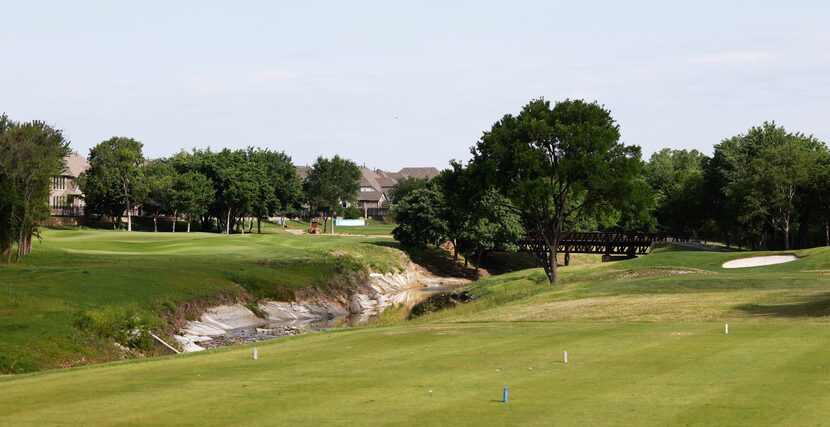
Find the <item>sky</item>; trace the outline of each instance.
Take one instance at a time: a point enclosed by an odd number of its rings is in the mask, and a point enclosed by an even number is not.
[[[340,154],[368,167],[395,170],[405,166],[445,167],[450,159],[468,160],[470,147],[504,114],[517,112],[530,100],[541,97],[552,101],[578,98],[605,104],[621,127],[622,142],[641,146],[645,157],[664,147],[695,149],[711,154],[713,145],[768,120],[830,142],[830,25],[830,2],[794,1],[595,2],[585,1],[420,1],[402,2],[334,1],[270,2],[236,1],[81,1],[0,1],[0,110],[15,120],[43,120],[63,129],[73,148],[86,156],[90,147],[112,136],[128,136],[143,142],[146,157],[170,156],[181,149],[255,146],[286,151],[297,164],[311,164],[317,156]]]

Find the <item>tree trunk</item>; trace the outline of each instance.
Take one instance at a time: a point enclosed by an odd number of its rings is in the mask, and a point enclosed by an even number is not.
[[[475,271],[477,274],[480,268],[481,257],[482,257],[484,251],[483,250],[479,250],[476,257]]]
[[[243,215],[240,219],[238,228],[240,229],[242,235],[246,234],[245,233],[245,218]]]
[[[825,246],[830,246],[830,221],[826,220],[825,221]]]
[[[172,232],[174,233],[176,232],[176,228],[177,222],[178,214],[177,210],[174,210],[173,221],[172,228]]]
[[[260,234],[261,234],[261,217],[258,217],[257,220],[257,233]]]
[[[332,211],[331,214],[331,235],[334,235],[335,233],[335,222],[334,211]]]
[[[191,231],[191,222],[192,222],[190,217],[188,214],[187,219],[187,233],[190,233]]]
[[[128,209],[127,212],[127,231],[130,232],[132,231],[131,225],[131,219],[132,215],[131,214],[131,210]]]
[[[24,252],[25,247],[24,246],[24,238],[25,228],[26,213],[24,208],[24,213],[21,222],[18,239],[18,248],[17,253],[16,262],[20,262]]]
[[[550,253],[548,261],[549,265],[549,270],[548,275],[551,286],[556,282],[557,274],[557,247],[553,247],[549,249]]]
[[[153,218],[154,232],[158,232],[157,221],[158,216],[157,213],[153,216]]]
[[[231,210],[232,209],[228,208],[227,218],[226,225],[226,234],[230,235],[230,228],[231,214]]]

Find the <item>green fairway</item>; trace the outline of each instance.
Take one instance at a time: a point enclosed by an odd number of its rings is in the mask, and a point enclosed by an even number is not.
[[[132,424],[327,424],[486,425],[549,424],[564,425],[629,424],[668,425],[824,425],[830,400],[830,347],[830,330],[823,324],[799,323],[734,325],[731,333],[724,336],[721,324],[705,323],[679,324],[629,323],[617,324],[523,322],[507,323],[440,324],[351,330],[280,340],[258,346],[259,360],[252,360],[250,347],[227,349],[201,354],[40,374],[0,381],[0,421],[6,425],[69,423],[87,425]],[[500,403],[503,386],[509,387],[509,404]],[[569,351],[569,365],[562,363],[562,350]]]
[[[0,424],[293,424],[521,425],[645,425],[827,425],[830,389],[830,249],[791,251],[802,258],[787,264],[728,270],[720,267],[727,260],[764,254],[667,251],[617,263],[586,263],[561,269],[561,281],[551,288],[537,268],[482,279],[471,286],[476,301],[406,321],[385,317],[381,326],[333,331],[258,343],[259,361],[251,358],[252,346],[226,348],[197,353],[0,378]],[[65,322],[70,308],[157,298],[161,294],[189,295],[230,285],[226,276],[240,269],[260,282],[298,286],[310,280],[324,280],[319,271],[332,271],[331,252],[345,250],[377,268],[391,268],[400,253],[368,238],[297,236],[280,233],[259,236],[171,235],[53,231],[28,263],[3,269],[2,326],[1,344],[24,355],[29,343],[40,343],[37,351],[49,354],[49,342],[83,347],[83,335]],[[503,387],[509,387],[510,403],[500,403]],[[562,361],[565,350],[570,354],[567,366]],[[72,267],[57,267],[68,260]]]
[[[85,230],[46,230],[42,243],[36,244],[34,254],[22,264],[0,266],[0,372],[21,372],[114,359],[113,343],[100,341],[77,330],[71,323],[79,311],[112,306],[136,305],[154,311],[170,311],[180,303],[202,299],[209,300],[225,294],[234,296],[244,292],[281,299],[290,298],[295,290],[315,286],[325,290],[332,278],[354,269],[367,268],[382,272],[400,269],[404,258],[398,251],[373,244],[374,239],[319,236],[296,236],[282,232],[260,235],[252,234],[227,236],[204,233],[150,233]]]

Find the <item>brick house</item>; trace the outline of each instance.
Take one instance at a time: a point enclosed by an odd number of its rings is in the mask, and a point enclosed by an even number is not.
[[[78,217],[83,215],[84,206],[83,195],[76,183],[77,177],[83,172],[89,169],[89,164],[86,158],[73,151],[72,153],[65,158],[65,167],[61,175],[52,178],[49,200],[50,211],[52,216],[65,217]]]
[[[383,217],[386,213],[386,203],[389,199],[388,193],[397,183],[401,179],[405,177],[429,179],[439,174],[439,169],[432,167],[406,167],[397,172],[393,172],[369,168],[363,165],[361,169],[360,187],[357,196],[357,205],[363,212],[365,217]],[[307,177],[310,166],[295,166],[298,174],[303,180]]]

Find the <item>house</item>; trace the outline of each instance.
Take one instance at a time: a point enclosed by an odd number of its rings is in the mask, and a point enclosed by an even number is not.
[[[52,216],[67,217],[78,217],[83,215],[84,206],[83,195],[76,181],[77,177],[83,172],[89,169],[89,164],[86,158],[80,155],[76,152],[73,152],[65,158],[65,167],[61,175],[52,178],[49,200],[50,211]]]
[[[363,212],[366,218],[373,217],[378,218],[386,215],[389,198],[389,192],[397,183],[401,179],[407,177],[423,179],[430,179],[439,174],[439,169],[432,167],[406,167],[397,172],[393,172],[369,168],[364,165],[360,167],[361,175],[357,197],[357,205]],[[309,166],[295,166],[298,174],[304,181],[308,175]]]

